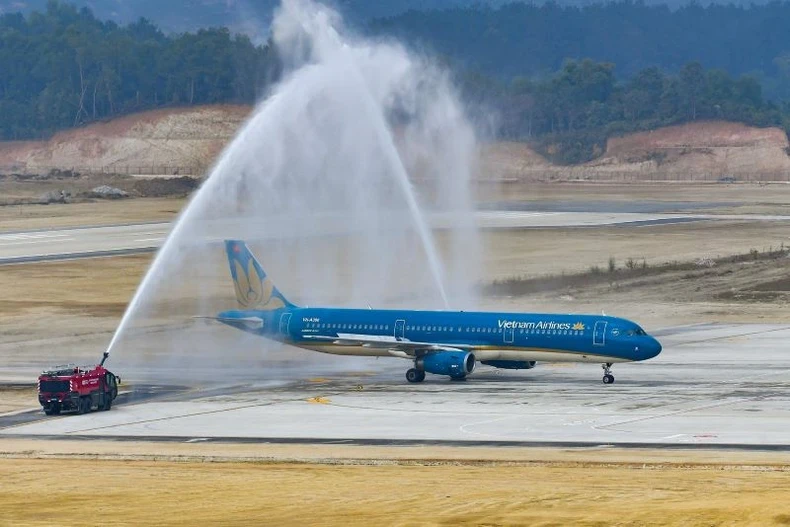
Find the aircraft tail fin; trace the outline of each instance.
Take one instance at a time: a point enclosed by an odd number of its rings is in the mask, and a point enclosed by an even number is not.
[[[246,244],[240,240],[225,240],[225,246],[235,290],[237,300],[240,306],[246,309],[253,309],[269,311],[287,307],[295,307],[276,288]]]

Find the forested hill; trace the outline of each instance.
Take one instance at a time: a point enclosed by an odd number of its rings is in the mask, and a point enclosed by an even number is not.
[[[236,31],[243,31],[253,38],[260,35],[266,36],[275,9],[281,4],[281,0],[71,0],[78,8],[89,7],[98,18],[121,24],[133,22],[143,17],[153,21],[166,32],[194,31],[207,26],[224,26]],[[322,0],[341,12],[346,19],[356,23],[363,23],[373,18],[396,15],[412,9],[442,9],[461,5],[465,6],[482,3],[495,6],[502,5],[513,0],[443,0]],[[0,14],[20,11],[24,14],[45,9],[49,0],[0,0]],[[571,3],[579,3],[574,0],[567,0]],[[681,2],[685,0],[671,0]]]
[[[409,42],[418,41],[465,66],[502,77],[521,75],[538,75],[558,70],[565,59],[589,58],[617,64],[617,75],[627,77],[644,68],[653,66],[676,72],[689,61],[699,61],[707,67],[723,69],[734,75],[759,72],[771,77],[790,75],[790,3],[775,2],[760,6],[711,5],[707,7],[693,4],[672,11],[667,5],[653,6],[627,1],[578,7],[555,4],[535,5],[515,3],[497,8],[482,6],[425,11],[415,11],[375,21],[373,27],[374,31],[399,35]]]
[[[729,43],[733,56],[715,59],[717,50],[703,40],[678,47],[681,30],[673,27],[660,42],[652,41],[651,14],[672,12],[633,4],[575,9],[513,5],[497,10],[481,8],[412,14],[373,25],[375,31],[401,31],[406,20],[410,31],[423,35],[435,49],[447,48],[459,60],[449,61],[457,76],[462,93],[472,109],[484,108],[485,116],[498,115],[497,136],[530,141],[556,162],[577,163],[597,156],[611,135],[703,119],[724,119],[762,126],[790,126],[790,98],[773,79],[790,79],[790,52],[777,51],[788,36],[772,31],[779,15],[768,21],[764,14],[790,12],[790,5],[775,4],[743,10],[736,8],[688,8],[678,12],[744,17],[744,31],[727,37],[748,44],[744,51]],[[0,140],[43,138],[58,130],[137,111],[166,106],[187,106],[216,103],[253,103],[280,74],[273,50],[220,27],[169,36],[145,19],[123,26],[97,19],[90,10],[50,0],[44,12],[0,15]],[[588,37],[598,20],[605,27],[642,27],[644,43],[630,30],[620,35],[595,29],[596,38]],[[741,76],[752,59],[776,77]],[[524,28],[551,24],[558,36],[542,27],[543,42]],[[664,58],[668,63],[639,69],[651,56]],[[770,27],[758,30],[751,21],[757,12]],[[710,68],[726,58],[730,69]],[[766,85],[778,95],[775,99],[765,98]],[[604,60],[578,59],[588,54],[597,54]],[[542,23],[531,21],[524,13],[532,13]],[[580,15],[586,13],[597,15],[587,22]],[[696,61],[697,51],[711,62]],[[625,67],[612,61],[618,57],[626,63]],[[669,23],[656,16],[657,26]],[[721,28],[736,26],[731,20]],[[683,27],[693,35],[688,22]],[[763,47],[754,45],[762,37]]]
[[[17,13],[0,16],[0,139],[22,139],[43,137],[57,130],[121,114],[168,105],[190,105],[230,102],[253,103],[278,72],[277,63],[268,47],[254,45],[247,36],[231,34],[227,28],[214,28],[167,36],[146,19],[124,26],[98,20],[88,9],[50,1],[45,12],[34,12],[27,16]]]

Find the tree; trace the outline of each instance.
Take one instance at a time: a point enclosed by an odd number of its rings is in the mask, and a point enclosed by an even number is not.
[[[705,87],[705,77],[702,65],[696,61],[685,64],[679,73],[680,88],[683,98],[684,104],[688,112],[688,117],[692,120],[696,120],[699,98]]]

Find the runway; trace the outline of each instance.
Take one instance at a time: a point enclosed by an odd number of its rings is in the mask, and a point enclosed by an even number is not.
[[[376,374],[337,374],[318,379],[264,384],[250,380],[256,372],[246,369],[246,382],[219,387],[199,386],[165,400],[149,399],[139,403],[120,404],[109,412],[41,419],[26,424],[12,423],[0,417],[0,436],[141,440],[414,445],[419,444],[592,447],[609,446],[696,447],[790,451],[790,325],[702,325],[667,328],[657,332],[665,351],[655,359],[642,363],[615,365],[616,384],[602,385],[600,368],[595,365],[538,364],[535,369],[517,372],[481,367],[467,382],[455,383],[433,375],[420,385],[409,385],[402,377],[408,363],[396,360],[369,361]]]
[[[154,251],[162,245],[171,228],[171,223],[142,223],[52,230],[0,233],[0,265],[50,260],[57,260],[116,255]],[[489,229],[545,228],[556,227],[594,227],[618,225],[628,225],[637,226],[698,221],[707,217],[687,215],[590,212],[478,211],[477,222],[480,228]],[[242,238],[245,230],[250,230],[249,222],[227,220],[201,226],[204,237],[203,241],[209,243],[219,241],[231,233]],[[342,234],[347,226],[338,223],[334,224],[330,218],[322,223],[322,232],[310,232],[314,236],[328,236]],[[288,223],[280,227],[275,226],[267,232],[278,232],[282,237],[306,234],[294,232],[294,227]],[[436,215],[431,218],[432,227],[440,230],[453,222],[452,217]]]

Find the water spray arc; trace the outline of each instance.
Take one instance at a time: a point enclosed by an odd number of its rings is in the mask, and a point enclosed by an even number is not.
[[[150,310],[163,286],[178,290],[181,281],[197,298],[194,311],[216,311],[208,286],[193,275],[212,276],[212,256],[221,254],[219,241],[224,238],[245,238],[266,248],[261,254],[267,269],[296,302],[384,306],[394,298],[417,295],[418,301],[442,307],[465,305],[477,276],[478,254],[469,185],[476,149],[474,134],[446,76],[424,61],[415,59],[399,45],[367,42],[347,36],[337,15],[323,6],[305,0],[286,0],[276,14],[272,29],[273,41],[289,69],[268,97],[259,104],[180,215],[129,304],[107,350],[114,351],[137,317]],[[459,219],[435,237],[430,224],[432,216],[449,213]],[[413,179],[432,181],[435,199],[422,194]],[[224,265],[216,276],[225,283]],[[201,312],[185,312],[185,318]]]

